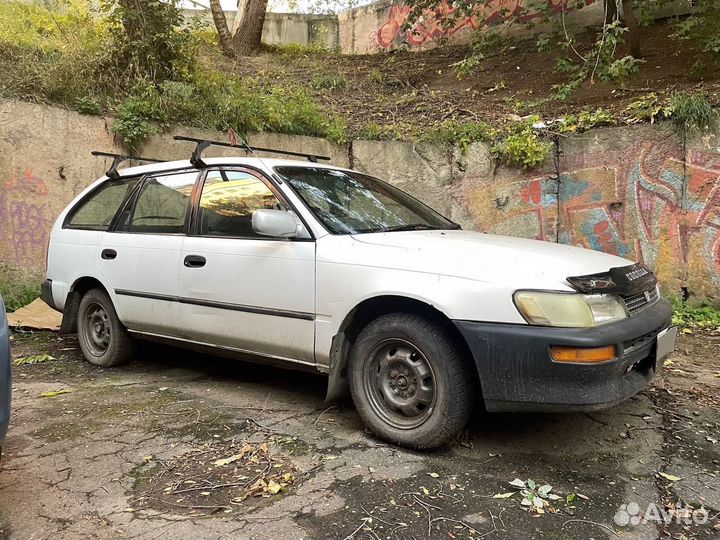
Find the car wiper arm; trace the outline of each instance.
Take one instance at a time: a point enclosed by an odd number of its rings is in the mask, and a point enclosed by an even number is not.
[[[418,230],[440,230],[443,228],[429,225],[425,224],[410,224],[408,225],[402,225],[386,227],[381,230],[384,232],[411,231]]]

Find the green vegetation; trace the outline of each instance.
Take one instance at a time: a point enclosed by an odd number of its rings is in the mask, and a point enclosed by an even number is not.
[[[560,128],[560,133],[569,133],[586,131],[593,128],[603,126],[615,124],[615,119],[611,113],[604,109],[600,108],[593,111],[585,110],[576,115],[569,115],[564,118],[564,122]]]
[[[720,328],[720,310],[707,304],[703,304],[699,306],[694,306],[679,300],[672,300],[674,310],[673,317],[673,324],[677,325],[683,328],[694,329],[709,329]]]
[[[576,111],[546,130],[532,129],[536,111],[545,109],[552,96],[523,94],[520,90],[501,100],[514,114],[495,117],[492,126],[477,120],[488,115],[442,101],[443,90],[428,89],[395,65],[400,57],[388,54],[379,64],[368,63],[360,77],[342,67],[336,53],[316,46],[269,46],[264,49],[281,57],[280,62],[293,65],[289,75],[271,57],[252,66],[228,61],[220,55],[216,30],[183,21],[174,0],[151,0],[143,4],[142,14],[125,7],[133,3],[104,0],[94,9],[88,0],[56,0],[44,3],[0,2],[0,68],[5,75],[0,82],[0,96],[59,104],[83,114],[114,116],[112,129],[130,149],[137,151],[146,139],[177,124],[237,133],[270,132],[317,136],[341,143],[353,137],[377,140],[405,140],[457,145],[464,151],[475,141],[489,144],[498,159],[515,167],[534,168],[546,160],[552,147],[544,135],[568,134],[622,122],[650,122],[671,118],[683,133],[704,129],[714,115],[704,95],[680,93],[665,98],[652,93],[640,96],[619,115],[604,109]],[[555,68],[569,75],[569,81],[555,88],[558,97],[567,96],[588,77],[621,82],[638,66],[632,57],[614,58],[626,29],[616,21],[604,30],[603,42],[595,44],[593,61],[580,62],[578,55],[562,54]],[[469,57],[453,65],[461,78],[468,65],[497,53],[513,41],[491,30],[476,37]],[[544,50],[558,50],[558,40],[571,39],[556,31],[539,37],[537,47]],[[499,95],[510,83],[502,80],[479,95],[469,86],[463,89],[477,101],[485,100],[485,95]],[[372,115],[357,114],[356,88],[364,96]],[[292,77],[299,67],[305,76]]]
[[[498,131],[481,122],[461,122],[453,120],[447,120],[430,129],[427,133],[425,137],[429,142],[448,144],[458,144],[464,152],[470,144],[479,141],[486,142],[492,142],[499,136]]]
[[[523,120],[512,124],[501,129],[492,127],[482,122],[461,122],[453,120],[447,120],[429,129],[421,139],[425,141],[446,144],[457,144],[463,152],[467,151],[470,144],[474,142],[483,142],[491,144],[494,156],[509,165],[530,168],[536,167],[544,163],[549,156],[553,144],[542,139],[538,131],[533,128],[533,124],[542,120],[537,116],[529,116]]]
[[[19,270],[4,263],[0,263],[0,296],[3,297],[7,311],[11,312],[28,304],[40,296],[40,287],[41,279],[37,276],[30,276],[22,274]]]
[[[118,118],[112,128],[130,148],[136,149],[148,137],[175,123],[220,130],[231,128],[242,135],[254,130],[318,136],[339,142],[346,139],[346,125],[340,118],[327,112],[303,87],[290,81],[272,82],[226,73],[213,66],[203,65],[198,61],[198,49],[212,40],[207,31],[184,25],[177,5],[172,2],[150,0],[140,16],[136,11],[122,9],[121,3],[101,2],[104,16],[97,19],[84,0],[58,0],[59,9],[54,11],[40,5],[11,2],[0,3],[0,48],[5,54],[0,55],[0,68],[6,75],[0,83],[0,96],[58,103],[84,114],[111,114]],[[343,84],[342,78],[336,76],[318,82],[336,88]]]
[[[550,151],[553,145],[549,142],[541,140],[537,133],[532,127],[533,123],[539,121],[540,117],[531,117],[531,118],[512,127],[510,134],[503,140],[496,144],[494,148],[497,155],[511,165],[515,165],[524,168],[531,168],[536,167],[544,163],[550,155]]]
[[[707,129],[716,117],[716,113],[712,108],[706,97],[702,94],[676,93],[669,98],[669,107],[672,112],[672,118],[673,122],[679,131],[685,135],[699,132]]]
[[[314,89],[321,90],[330,90],[330,91],[346,87],[347,82],[344,76],[340,74],[319,74],[312,78],[311,85]]]
[[[381,85],[385,83],[385,76],[382,71],[376,68],[370,70],[367,76],[369,82],[376,85]]]
[[[669,98],[661,99],[654,93],[649,93],[632,102],[626,109],[629,114],[628,122],[653,122],[664,119],[671,119],[677,130],[684,136],[695,134],[707,129],[717,117],[717,113],[713,110],[705,95],[699,92],[693,93],[680,92],[671,94]]]

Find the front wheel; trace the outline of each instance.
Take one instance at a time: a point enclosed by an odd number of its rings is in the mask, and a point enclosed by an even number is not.
[[[402,313],[383,315],[371,323],[360,333],[350,354],[349,375],[351,394],[359,414],[370,430],[386,440],[404,446],[425,449],[440,446],[459,434],[467,423],[472,408],[475,379],[467,361],[453,337],[439,325],[417,315]]]
[[[86,359],[92,364],[103,367],[109,367],[121,365],[128,362],[132,359],[135,349],[134,340],[128,335],[127,331],[119,319],[109,296],[104,290],[97,288],[89,291],[82,297],[78,312],[78,338],[81,349]]]

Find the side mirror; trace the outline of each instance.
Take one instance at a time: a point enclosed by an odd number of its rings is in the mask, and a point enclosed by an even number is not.
[[[272,237],[291,238],[298,236],[298,224],[292,214],[286,211],[269,209],[261,209],[253,212],[252,217],[252,225],[254,232],[260,235]]]

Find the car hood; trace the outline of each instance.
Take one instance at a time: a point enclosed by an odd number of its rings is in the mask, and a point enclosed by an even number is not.
[[[480,281],[512,283],[516,287],[572,289],[566,281],[566,277],[604,272],[614,267],[631,265],[632,261],[601,252],[557,243],[459,230],[407,231],[353,235],[355,241],[368,247],[372,246],[373,253],[369,264],[373,266],[428,272]]]

